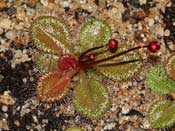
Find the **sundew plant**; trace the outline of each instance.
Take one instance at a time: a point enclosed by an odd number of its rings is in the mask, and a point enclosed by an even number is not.
[[[72,44],[71,39],[67,26],[62,22],[56,18],[51,16],[40,16],[34,20],[31,29],[33,41],[34,44],[38,50],[38,52],[33,59],[43,73],[43,74],[39,79],[37,84],[36,91],[37,96],[40,101],[46,103],[50,103],[58,101],[64,99],[68,92],[70,88],[71,82],[74,76],[78,76],[78,81],[76,85],[73,90],[73,103],[75,110],[85,117],[92,119],[97,119],[103,116],[110,106],[110,101],[108,91],[99,77],[99,74],[104,77],[118,81],[125,81],[134,76],[140,72],[143,65],[143,61],[141,56],[137,50],[146,49],[151,53],[156,53],[160,48],[160,43],[154,40],[144,45],[138,45],[130,48],[125,45],[120,44],[115,38],[112,38],[112,32],[110,26],[104,21],[97,19],[92,19],[84,23],[81,27],[79,37],[78,44]],[[148,79],[147,84],[155,91],[158,87],[156,82],[152,82],[156,76],[155,75],[154,70],[147,74]],[[161,80],[171,78],[161,78]],[[169,73],[171,71],[169,67],[168,69]],[[174,75],[170,73],[172,78]],[[164,92],[163,90],[158,92]],[[174,65],[173,68],[174,71]]]

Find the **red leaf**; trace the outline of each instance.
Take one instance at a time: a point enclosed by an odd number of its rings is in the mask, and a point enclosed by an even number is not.
[[[43,102],[51,102],[62,99],[67,93],[69,90],[70,82],[72,77],[77,71],[78,70],[73,70],[61,71],[61,70],[59,71],[51,72],[43,76],[39,79],[36,91],[38,98]]]

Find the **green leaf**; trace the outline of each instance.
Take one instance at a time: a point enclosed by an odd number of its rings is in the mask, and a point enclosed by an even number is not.
[[[146,75],[147,77],[146,81],[146,85],[154,91],[162,94],[166,94],[172,92],[174,92],[175,90],[175,81],[174,81],[167,76],[165,68],[161,66],[157,65],[152,67],[147,71]]]
[[[82,78],[80,78],[80,80],[78,84],[75,88],[73,94],[74,95],[73,102],[75,110],[79,112],[82,115],[88,118],[97,119],[101,117],[109,108],[110,102],[109,103],[109,98],[107,90],[100,82],[96,80],[94,76],[85,76]]]
[[[71,127],[65,130],[66,131],[84,131],[82,128],[78,127]]]
[[[58,61],[59,57],[58,56],[53,54],[49,54],[45,52],[39,52],[35,54],[33,60],[39,68],[41,72],[46,73],[54,71],[58,68]]]
[[[134,51],[115,58],[109,61],[105,62],[102,64],[95,67],[97,70],[98,71],[104,75],[112,79],[120,81],[124,81],[130,78],[140,71],[141,67],[142,67],[142,63],[140,59],[140,55],[135,51]],[[105,58],[121,52],[126,50],[126,48],[122,47],[119,47],[115,53],[108,52],[101,54],[97,56],[96,60]],[[122,64],[116,65],[118,64],[113,64],[106,66],[104,65],[106,64],[115,63],[126,62],[124,61],[129,61],[127,62]]]
[[[112,33],[111,34],[111,29],[108,24],[101,20],[95,19],[89,21],[84,24],[83,25],[80,32],[80,37],[79,44],[81,45],[76,45],[76,52],[81,53],[86,50],[93,47],[101,45],[106,44],[110,38]]]
[[[175,54],[174,54],[170,56],[167,63],[166,68],[167,73],[169,76],[170,77],[174,80],[175,80]]]
[[[60,55],[60,53],[69,53],[69,50],[71,50],[70,37],[68,30],[65,24],[57,19],[57,18],[50,16],[41,16],[37,18],[36,18],[33,23],[31,29],[33,40],[33,42],[39,50],[53,54],[57,54]]]
[[[175,124],[175,102],[171,102],[166,100],[159,100],[151,104],[151,106],[149,108],[148,117],[147,117],[151,127],[154,128],[162,128],[160,129],[172,126]]]

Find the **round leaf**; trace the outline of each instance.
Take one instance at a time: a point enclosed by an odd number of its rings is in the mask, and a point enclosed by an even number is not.
[[[80,53],[90,48],[97,46],[102,45],[107,43],[111,36],[111,30],[108,24],[101,20],[95,19],[89,21],[84,24],[83,25],[80,32],[80,39],[79,43],[80,45],[76,47],[76,52],[79,52]]]
[[[140,55],[135,51],[134,51],[115,58],[109,61],[107,61],[103,63],[100,65],[98,65],[95,67],[97,70],[98,71],[104,75],[112,79],[119,80],[119,81],[124,80],[124,81],[136,74],[141,69],[142,63],[140,60]],[[96,60],[102,59],[119,53],[126,50],[126,48],[120,47],[120,49],[119,47],[115,53],[108,52],[98,55],[97,56]],[[122,63],[120,62],[125,62],[127,63],[119,64],[113,64],[116,63]]]
[[[165,68],[164,68],[161,66],[157,66],[159,65],[155,66],[149,69],[146,74],[147,77],[146,82],[147,86],[153,90],[154,91],[162,94],[166,94],[171,92],[175,92],[175,81],[174,81],[167,76]]]
[[[65,24],[61,22],[56,18],[51,16],[41,16],[37,18],[33,22],[31,30],[33,39],[33,43],[35,44],[38,49],[49,53],[55,54],[59,54],[63,52],[64,53],[69,53],[69,51],[71,48],[70,42],[70,38],[68,30]]]
[[[73,70],[70,70],[66,71],[59,71],[51,72],[45,75],[44,75],[39,79],[36,91],[38,98],[43,102],[51,102],[62,99],[67,93],[69,89],[71,78],[77,71]]]
[[[175,124],[175,103],[173,102],[172,102],[165,100],[159,101],[161,100],[157,101],[153,103],[152,104],[149,109],[148,117],[147,117],[151,127],[154,128],[164,128],[169,127]]]
[[[78,84],[75,88],[73,94],[74,95],[73,102],[75,110],[77,111],[84,116],[88,118],[91,118],[96,119],[100,117],[108,110],[109,106],[109,98],[108,93],[105,87],[98,81],[92,76],[86,77],[85,76],[82,78],[80,78],[80,80]]]

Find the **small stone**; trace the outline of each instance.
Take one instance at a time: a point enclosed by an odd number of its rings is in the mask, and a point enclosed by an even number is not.
[[[28,0],[28,3],[27,4],[31,7],[35,7],[36,5],[39,1],[40,0]]]
[[[139,0],[141,6],[142,5],[143,5],[147,3],[147,0]]]
[[[8,9],[7,13],[10,17],[11,16],[15,14],[16,12],[16,8],[13,6],[12,6]]]
[[[175,26],[175,22],[173,22],[173,26]]]
[[[23,82],[26,83],[27,83],[27,78],[23,78]]]
[[[20,121],[19,120],[15,120],[14,123],[18,128],[20,125]]]
[[[29,56],[25,53],[20,50],[15,50],[13,60],[12,58],[11,64],[12,62],[11,67],[14,68],[15,68],[16,64],[20,64],[19,63],[31,60],[31,58],[29,58]]]
[[[34,80],[34,78],[32,77],[30,77],[30,81],[33,82]]]
[[[138,30],[142,30],[143,28],[141,24],[142,23],[138,23]]]
[[[175,46],[173,42],[172,41],[168,41],[170,42],[167,42],[168,47],[172,50],[174,51],[175,50]]]
[[[113,19],[122,19],[122,14],[124,13],[125,9],[122,3],[118,2],[117,3],[116,1],[114,6],[110,11],[109,9],[107,13],[109,17]]]
[[[9,60],[13,59],[13,52],[10,50],[6,50],[4,53],[5,57]]]
[[[3,18],[5,19],[0,19],[0,28],[6,29],[10,29],[12,24],[11,20],[7,18]]]
[[[33,9],[29,9],[31,8],[27,9],[26,14],[28,16],[33,16],[35,12],[35,10]]]
[[[154,19],[157,21],[160,19],[159,16],[156,15]]]
[[[1,103],[8,106],[8,105],[12,105],[16,102],[15,101],[10,95],[6,94],[7,95],[3,94],[5,95],[0,95],[0,103]]]
[[[14,43],[16,45],[21,45],[22,44],[22,40],[18,38],[15,38]]]
[[[3,32],[3,29],[1,27],[0,30],[0,36]]]
[[[149,19],[148,22],[149,27],[153,26],[155,22],[154,19]]]
[[[4,77],[4,76],[0,74],[0,83]]]
[[[5,112],[9,111],[8,110],[8,106],[4,105],[2,107],[2,111]]]
[[[18,30],[23,30],[24,28],[24,24],[25,23],[21,22],[20,23],[15,25],[15,29]]]
[[[26,18],[25,9],[22,7],[18,7],[16,13],[16,18],[22,21]]]
[[[105,124],[104,130],[112,130],[112,128],[114,128],[116,124],[114,123],[110,123],[106,125]]]
[[[0,131],[1,129],[4,130],[9,130],[9,127],[6,120],[0,120]]]
[[[37,124],[38,120],[36,116],[32,116],[32,117],[35,123],[36,122]]]
[[[135,12],[134,11],[133,17],[137,20],[141,20],[145,18],[146,16],[146,12],[145,14],[144,10],[139,10]]]
[[[8,39],[13,40],[15,39],[16,35],[17,34],[13,31],[8,31],[5,35]]]
[[[148,121],[144,121],[143,126],[144,129],[146,129],[150,128],[150,125]]]
[[[122,109],[121,113],[124,114],[128,114],[130,110],[131,109],[125,108],[127,109],[123,108]]]
[[[48,6],[48,0],[40,0],[41,4],[45,5],[43,6]]]
[[[35,128],[39,131],[43,130],[42,129],[41,125],[37,125]]]
[[[64,1],[63,3],[63,7],[69,7],[70,4],[69,1]]]
[[[143,116],[143,114],[139,111],[135,109],[131,109],[127,114],[124,115],[130,116],[134,115],[139,116]]]
[[[88,0],[80,0],[80,4],[85,4],[87,1]]]
[[[122,13],[122,21],[126,21],[129,20],[130,16],[130,10],[128,9],[126,10]]]
[[[8,6],[7,2],[2,2],[4,1],[0,2],[0,10],[2,10],[8,8]]]
[[[164,32],[164,36],[169,36],[170,34],[170,30],[166,29]]]

